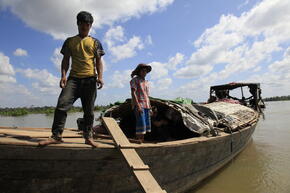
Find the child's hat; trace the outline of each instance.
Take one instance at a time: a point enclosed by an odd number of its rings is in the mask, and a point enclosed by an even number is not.
[[[147,73],[149,73],[152,69],[152,67],[150,65],[142,63],[138,64],[138,65],[134,71],[137,72],[143,68],[146,68],[147,69]]]

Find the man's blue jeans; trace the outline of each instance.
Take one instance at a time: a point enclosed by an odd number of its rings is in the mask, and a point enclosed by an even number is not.
[[[54,119],[52,127],[52,138],[59,140],[61,139],[67,116],[67,112],[72,106],[75,101],[79,98],[81,99],[82,106],[84,113],[83,117],[84,119],[84,138],[92,138],[91,130],[93,126],[94,118],[94,105],[97,94],[96,81],[96,77],[82,78],[69,77],[65,88],[63,88],[58,99],[57,107],[56,107],[54,115]]]

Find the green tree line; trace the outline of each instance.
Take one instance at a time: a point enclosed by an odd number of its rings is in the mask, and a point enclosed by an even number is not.
[[[9,108],[0,108],[0,115],[3,116],[20,116],[30,114],[46,114],[48,115],[54,113],[55,107],[49,106],[45,106],[43,107],[27,107]],[[80,107],[75,107],[73,106],[69,111],[69,113],[76,112],[82,112],[82,108]],[[97,111],[103,111],[109,107],[109,105],[105,106],[95,106],[94,110]]]
[[[269,97],[262,99],[265,101],[283,101],[290,100],[290,95],[286,96],[279,96]]]

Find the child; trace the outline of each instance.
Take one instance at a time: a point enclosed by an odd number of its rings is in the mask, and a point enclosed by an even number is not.
[[[149,87],[148,82],[145,78],[147,74],[152,70],[151,66],[144,64],[140,63],[136,68],[131,74],[132,81],[131,79],[130,83],[132,100],[132,108],[134,111],[136,119],[136,138],[142,142],[144,141],[144,136],[147,132],[151,132],[150,110],[151,107],[149,97]]]

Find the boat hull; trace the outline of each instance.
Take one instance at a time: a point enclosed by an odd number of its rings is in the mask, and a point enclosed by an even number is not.
[[[70,192],[68,193],[113,192],[140,192],[138,185],[134,178],[131,174],[124,159],[118,151],[113,147],[91,149],[87,148],[66,148],[58,146],[40,148],[29,145],[24,145],[2,144],[0,147],[0,192],[10,193],[15,192],[51,193]],[[177,141],[146,145],[136,147],[137,152],[143,160],[145,164],[149,165],[152,174],[163,189],[169,192],[183,192],[191,189],[230,161],[235,156],[244,149],[250,140],[257,122],[239,131],[232,134],[227,134],[223,133],[222,136],[193,138]]]

